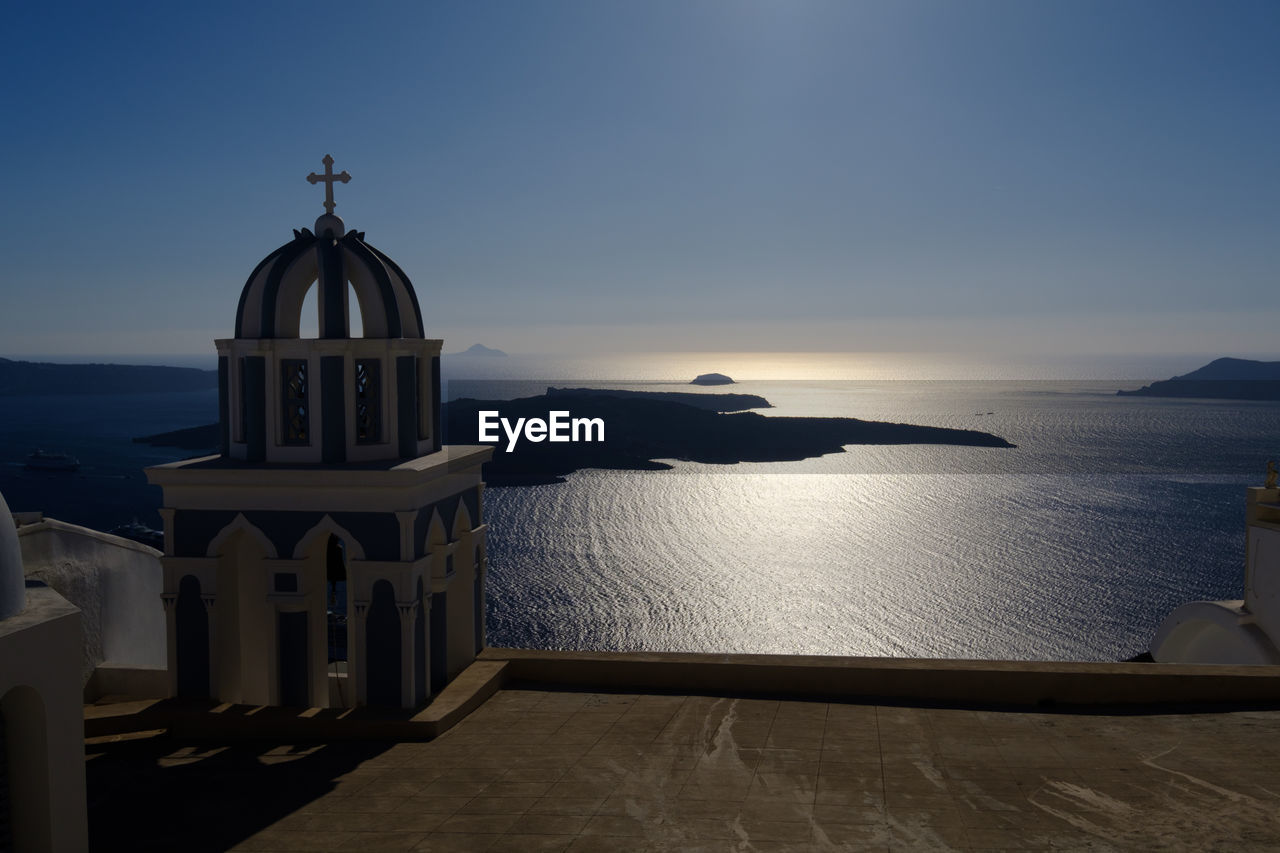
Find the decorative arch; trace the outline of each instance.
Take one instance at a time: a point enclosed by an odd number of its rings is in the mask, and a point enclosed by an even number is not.
[[[425,550],[429,550],[431,546],[444,545],[448,544],[449,538],[442,519],[437,509],[433,508],[431,520],[430,520],[425,542]]]
[[[306,297],[312,287],[318,285],[319,275],[318,264],[314,250],[302,253],[293,260],[274,283],[277,287],[265,297],[274,300],[268,309],[264,304],[264,314],[270,314],[274,323],[270,329],[272,337],[295,339],[300,337],[302,312]]]
[[[265,556],[270,559],[276,559],[278,555],[276,546],[262,530],[247,520],[243,513],[238,513],[234,519],[220,531],[210,542],[206,550],[206,557],[216,557],[221,555],[224,547],[230,539],[238,533],[243,533],[260,546]]]
[[[293,551],[293,559],[303,559],[318,545],[325,545],[330,534],[342,540],[347,551],[347,560],[365,560],[364,549],[356,537],[332,519],[331,515],[325,514],[322,519],[302,536]]]
[[[274,337],[275,321],[275,294],[284,269],[313,246],[315,241],[314,235],[295,231],[295,239],[277,249],[260,262],[250,275],[242,291],[238,305],[235,332],[235,338],[257,338]],[[274,282],[270,296],[266,293],[272,278]]]
[[[471,532],[473,527],[471,522],[470,513],[464,502],[459,501],[454,517],[453,530],[453,537],[455,540]]]
[[[375,260],[376,266],[363,263],[349,263],[346,269],[347,276],[361,313],[364,337],[379,338],[404,336],[392,333],[388,308],[395,305],[390,283],[380,263]],[[398,315],[394,319],[396,333],[400,331]]]

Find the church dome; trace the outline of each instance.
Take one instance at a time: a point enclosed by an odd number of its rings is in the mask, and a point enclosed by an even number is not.
[[[25,577],[21,552],[16,529],[11,514],[2,494],[0,494],[0,619],[8,618],[21,612],[25,607],[26,600]]]
[[[346,299],[348,282],[354,291],[364,323],[364,338],[424,338],[424,328],[419,303],[409,278],[393,260],[364,241],[364,232],[346,231],[341,218],[329,213],[318,218],[315,233],[307,229],[296,230],[294,239],[272,252],[254,269],[241,292],[234,335],[242,339],[299,338],[303,301],[312,284],[317,282],[321,338],[351,338]]]
[[[242,289],[233,338],[219,340],[219,406],[223,456],[249,463],[318,464],[368,463],[420,457],[440,450],[440,340],[426,340],[420,305],[409,278],[395,262],[365,241],[363,232],[349,230],[334,212],[333,185],[352,180],[346,171],[334,174],[332,156],[324,156],[325,174],[310,173],[307,182],[326,184],[325,213],[315,221],[314,230],[295,230],[293,240],[279,247],[256,266]],[[301,339],[303,303],[314,285],[318,312],[318,337]],[[364,329],[352,330],[350,292],[355,296]]]

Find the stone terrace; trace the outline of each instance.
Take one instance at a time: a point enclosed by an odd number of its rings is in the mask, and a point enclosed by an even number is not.
[[[98,850],[684,851],[897,850],[1280,850],[1280,711],[1066,713],[914,707],[703,696],[503,689],[450,731],[432,741],[305,744],[184,742],[157,733],[92,739],[87,746],[91,841]]]

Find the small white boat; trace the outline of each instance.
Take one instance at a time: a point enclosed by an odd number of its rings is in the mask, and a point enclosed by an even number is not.
[[[50,453],[37,449],[27,456],[25,463],[25,468],[37,470],[74,471],[81,467],[78,459],[65,453]]]
[[[163,550],[164,540],[164,533],[146,526],[134,518],[130,523],[118,525],[110,529],[108,533],[125,538]]]

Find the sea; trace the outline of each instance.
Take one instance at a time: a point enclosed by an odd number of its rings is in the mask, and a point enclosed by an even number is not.
[[[759,394],[773,403],[766,416],[832,416],[982,430],[1013,442],[1011,449],[930,445],[857,446],[803,461],[712,465],[672,460],[664,471],[577,471],[558,484],[485,490],[488,553],[487,628],[490,645],[548,649],[756,653],[1040,660],[1122,660],[1144,652],[1162,619],[1181,602],[1242,597],[1245,486],[1262,484],[1267,459],[1280,458],[1280,403],[1117,396],[1116,392],[1193,370],[1214,356],[998,357],[925,353],[645,353],[604,356],[445,357],[446,398],[504,399],[539,394],[548,386]],[[10,506],[101,529],[134,520],[159,528],[160,489],[147,485],[140,469],[190,454],[133,442],[132,438],[215,421],[216,392],[185,393],[7,398],[0,420],[0,489]],[[24,470],[24,456],[36,447],[76,455],[83,464],[75,473]],[[690,377],[715,370],[738,380],[729,388],[690,386]]]

